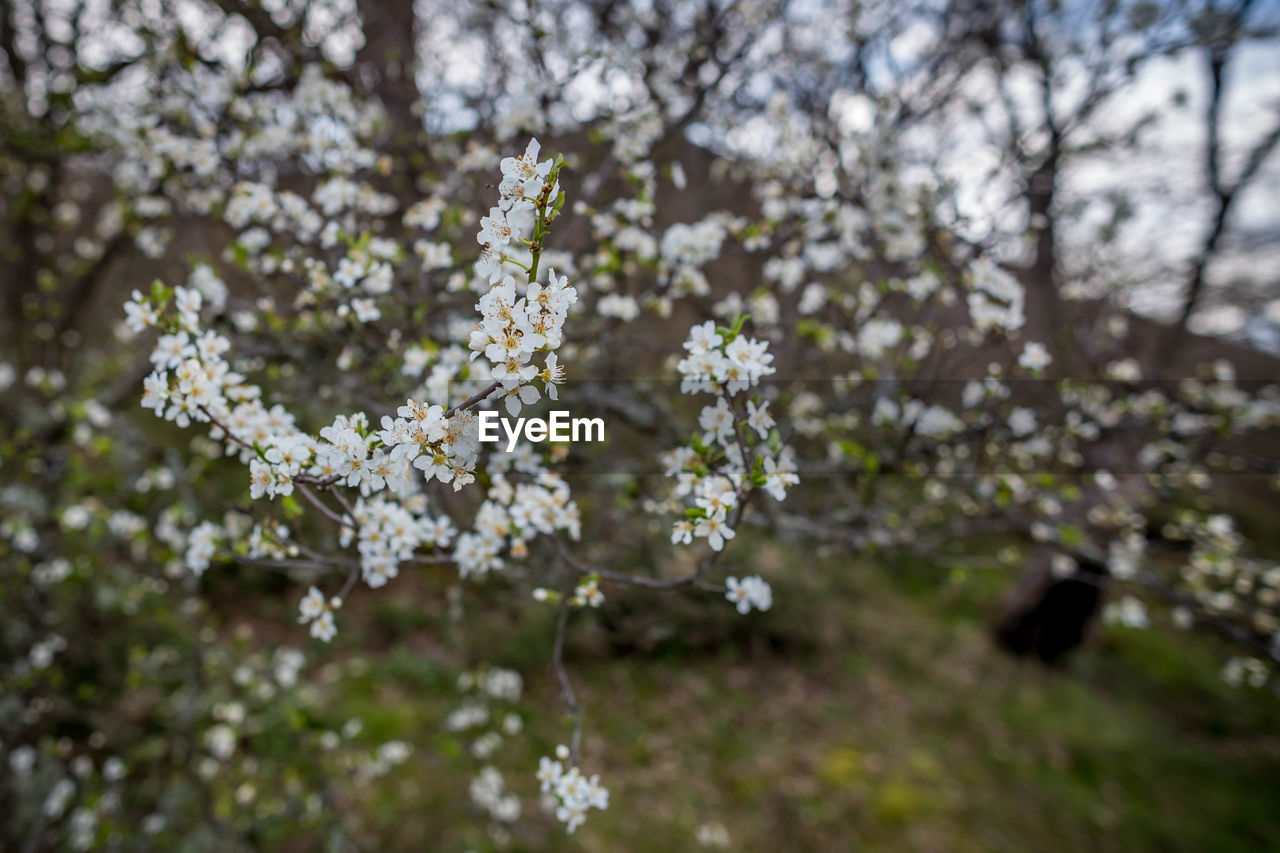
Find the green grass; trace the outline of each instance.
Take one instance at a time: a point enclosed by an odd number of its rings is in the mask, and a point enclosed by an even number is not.
[[[469,739],[444,732],[440,721],[458,704],[453,684],[460,663],[484,659],[519,669],[525,677],[527,730],[494,760],[524,797],[527,818],[511,840],[511,850],[694,850],[697,825],[714,820],[728,828],[733,850],[1215,850],[1280,849],[1280,709],[1270,694],[1229,688],[1218,679],[1219,661],[1202,640],[1158,630],[1106,629],[1062,671],[1005,658],[987,642],[984,620],[1001,573],[952,574],[915,565],[891,574],[865,563],[763,546],[751,557],[775,584],[775,610],[742,618],[710,594],[682,593],[664,596],[613,589],[602,612],[577,614],[571,628],[569,666],[586,711],[585,768],[602,774],[615,803],[569,839],[538,811],[531,774],[537,759],[566,736],[549,660],[552,625],[549,614],[469,608],[471,646],[452,646],[438,591],[410,588],[368,610],[385,646],[365,654],[362,674],[349,678],[329,712],[337,723],[359,716],[371,741],[400,737],[417,747],[412,762],[356,796],[351,812],[372,849],[490,849],[484,821],[467,806],[466,783],[479,764],[467,754]]]

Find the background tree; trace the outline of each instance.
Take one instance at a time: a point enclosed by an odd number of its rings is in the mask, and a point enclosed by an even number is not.
[[[361,734],[326,710],[366,674],[341,669],[322,642],[359,649],[361,614],[405,586],[410,568],[433,575],[451,627],[434,654],[461,670],[462,703],[443,725],[465,735],[478,767],[457,785],[497,843],[526,837],[535,767],[504,765],[496,749],[523,729],[520,675],[497,666],[462,614],[490,610],[549,621],[543,656],[569,724],[540,707],[541,782],[557,802],[549,817],[573,829],[606,804],[593,711],[575,692],[574,645],[601,628],[622,648],[650,643],[653,611],[695,602],[697,613],[771,611],[775,599],[752,545],[783,540],[806,556],[837,548],[884,569],[1026,566],[1001,636],[1010,647],[1056,661],[1084,638],[1095,613],[1133,625],[1159,621],[1205,628],[1234,682],[1268,683],[1280,576],[1255,508],[1269,506],[1277,403],[1273,362],[1253,351],[1185,333],[1173,359],[1150,358],[1167,331],[1125,309],[1142,269],[1117,238],[1135,208],[1162,204],[1120,171],[1101,200],[1082,183],[1091,170],[1142,148],[1167,110],[1159,64],[1186,53],[1231,51],[1270,34],[1245,5],[1223,14],[1192,5],[654,3],[124,3],[68,7],[38,2],[3,7],[7,58],[5,250],[14,266],[4,364],[4,549],[7,675],[0,738],[12,774],[0,791],[6,834],[28,846],[91,846],[142,826],[157,839],[341,840],[357,833],[364,789],[411,758],[407,732]],[[562,400],[608,418],[609,446],[500,454],[469,446],[470,414],[490,404],[510,413],[543,404],[567,374]],[[227,615],[244,606],[322,663],[306,674],[301,653],[228,631]],[[1265,176],[1274,133],[1251,148],[1237,182],[1210,181],[1218,203]]]

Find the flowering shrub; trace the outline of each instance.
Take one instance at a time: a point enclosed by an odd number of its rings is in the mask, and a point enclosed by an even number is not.
[[[202,294],[194,288],[154,286],[149,297],[135,291],[124,307],[129,331],[160,328],[141,404],[181,427],[207,423],[210,438],[248,467],[250,500],[291,498],[296,488],[321,515],[339,526],[339,548],[356,543],[359,559],[339,591],[330,597],[313,585],[301,600],[298,619],[315,638],[329,643],[338,631],[335,615],[358,579],[374,589],[384,586],[423,549],[433,552],[422,560],[455,562],[463,578],[505,570],[507,559],[524,559],[539,536],[581,538],[581,517],[565,481],[528,451],[514,462],[508,452],[492,469],[481,469],[475,409],[494,398],[513,416],[545,395],[554,400],[566,375],[556,356],[577,290],[550,268],[546,286],[537,281],[544,243],[566,200],[557,181],[564,159],[538,161],[539,142],[531,140],[523,155],[501,160],[500,202],[481,221],[475,279],[488,287],[474,307],[481,317],[468,339],[472,363],[466,379],[441,403],[410,400],[373,431],[368,414],[339,415],[314,436],[297,429],[295,417],[281,406],[265,407],[263,390],[228,363],[229,338],[201,327]],[[717,395],[698,417],[703,433],[666,456],[667,475],[677,477],[676,498],[694,497],[672,534],[672,544],[703,538],[718,555],[757,487],[780,501],[798,480],[790,453],[770,432],[775,425],[766,403],[740,397],[773,371],[767,343],[745,337],[740,316],[732,329],[717,329],[712,320],[693,328],[679,367],[684,392]],[[600,606],[602,581],[645,584],[648,580],[587,567],[564,551],[565,564],[587,579],[559,593],[537,595],[541,601],[558,601],[562,612],[555,661],[575,721],[572,742],[554,762],[544,759],[542,784],[561,800],[555,814],[571,831],[584,822],[587,808],[607,808],[608,791],[579,773],[580,715],[560,659],[567,607]],[[300,553],[316,555],[281,523],[253,524],[253,511],[243,523],[201,522],[188,538],[185,565],[199,575],[219,552],[283,564]],[[437,480],[457,491],[476,483],[478,474],[489,482],[471,528],[457,535],[453,519],[433,512],[426,486]],[[473,788],[473,798],[502,820],[516,813],[496,776],[486,771]],[[728,597],[737,604],[769,608],[768,583],[755,576],[741,586],[733,578]],[[663,586],[696,581],[715,564],[715,554],[693,574]],[[544,354],[542,370],[529,361]]]
[[[1105,471],[1083,474],[1084,451],[1127,416],[1142,419],[1142,434],[1194,432],[1232,417],[1254,427],[1273,423],[1276,406],[1226,391],[1183,385],[1184,402],[1174,403],[1153,389],[1135,403],[1118,400],[1105,385],[1060,385],[1061,428],[1042,427],[1036,410],[1017,401],[998,364],[963,386],[959,408],[915,396],[912,383],[875,389],[868,434],[854,411],[843,411],[828,393],[760,385],[776,371],[768,341],[746,335],[744,307],[756,308],[762,328],[777,327],[777,308],[734,304],[728,327],[707,319],[692,326],[676,366],[682,393],[714,398],[702,407],[689,441],[661,455],[664,474],[675,481],[668,497],[650,502],[650,512],[676,512],[670,543],[693,547],[704,538],[710,554],[684,577],[652,578],[606,570],[574,554],[570,543],[584,538],[583,516],[551,453],[481,451],[475,410],[497,402],[513,417],[545,396],[556,401],[566,372],[556,353],[573,337],[569,310],[579,303],[579,289],[552,269],[538,281],[546,244],[566,202],[558,181],[564,158],[539,160],[540,145],[532,139],[521,156],[502,159],[498,203],[481,220],[472,281],[480,291],[475,324],[465,337],[470,359],[449,367],[454,383],[434,386],[443,398],[408,402],[390,415],[342,414],[313,435],[298,429],[295,416],[279,405],[266,408],[263,391],[228,363],[229,338],[201,327],[202,295],[194,288],[156,286],[149,297],[136,293],[124,309],[131,330],[160,327],[142,405],[180,426],[207,423],[210,438],[248,467],[250,499],[290,498],[296,489],[316,512],[338,527],[337,547],[356,545],[359,560],[331,557],[292,537],[283,522],[200,523],[188,541],[185,564],[202,573],[218,553],[287,565],[299,555],[352,568],[336,593],[312,586],[300,603],[299,622],[326,643],[339,631],[339,610],[358,580],[375,589],[396,578],[402,564],[454,563],[463,579],[506,573],[548,537],[568,577],[559,590],[539,586],[533,598],[561,609],[552,658],[574,724],[569,746],[542,762],[538,779],[559,800],[554,814],[572,830],[609,801],[607,791],[579,772],[582,714],[562,660],[568,613],[574,608],[600,606],[611,583],[669,589],[688,584],[720,589],[741,614],[772,607],[771,586],[760,576],[726,577],[721,588],[708,576],[735,535],[756,490],[779,502],[800,482],[795,452],[783,439],[770,407],[789,397],[796,431],[828,445],[827,458],[853,461],[874,483],[883,467],[916,475],[910,482],[889,477],[885,487],[924,495],[911,514],[864,518],[878,547],[918,547],[921,532],[951,518],[1018,517],[1034,539],[1053,544],[1055,577],[1074,578],[1077,557],[1097,547],[1069,517],[1082,501],[1089,524],[1101,531],[1141,529],[1133,493],[1120,516],[1106,516],[1082,482],[1116,495],[1116,480]],[[836,384],[856,393],[860,384],[921,373],[932,356],[957,346],[956,320],[943,336],[897,318],[903,313],[955,312],[954,290],[927,268],[910,280],[892,279],[884,290],[866,285],[833,306],[822,283],[805,289],[806,326],[829,365],[846,353],[863,366]],[[1016,333],[1023,324],[1023,289],[991,261],[981,257],[961,271],[972,342]],[[678,229],[663,239],[686,273],[714,259],[728,235],[717,229],[699,242]],[[520,811],[491,766],[473,784],[472,798],[500,822],[511,822]],[[485,490],[471,521],[438,510],[428,487],[432,481]],[[1054,361],[1042,344],[1029,340],[1008,369],[1039,377]],[[1105,618],[1132,627],[1149,623],[1141,601],[1130,595],[1108,607]],[[1200,582],[1183,606],[1221,612],[1230,605]],[[1144,464],[1158,466],[1171,445],[1159,439],[1144,448]],[[856,336],[816,320],[826,314],[852,323]],[[826,214],[802,226],[817,241],[828,221]],[[409,255],[389,244],[378,251],[387,259]],[[1191,565],[1223,564],[1198,550]],[[1270,631],[1271,616],[1260,610],[1254,625]],[[1111,571],[1120,580],[1133,579],[1135,571],[1118,566]],[[1030,483],[1045,466],[1066,466]],[[846,216],[847,227],[867,227],[865,220]],[[327,276],[313,261],[309,276]]]
[[[1274,487],[1277,464],[1258,448],[1280,423],[1280,393],[1219,358],[1166,374],[1140,354],[1141,337],[1114,302],[1080,303],[1070,337],[1046,328],[1032,275],[1015,261],[1024,233],[974,235],[949,184],[911,169],[910,81],[879,99],[829,92],[830,110],[808,109],[800,83],[780,86],[769,45],[798,39],[815,47],[807,79],[830,79],[825,14],[780,37],[766,3],[731,5],[672,35],[640,8],[604,14],[608,51],[544,9],[516,7],[488,24],[525,71],[478,93],[441,70],[438,100],[366,91],[349,51],[351,21],[246,4],[239,16],[201,7],[221,28],[253,30],[251,61],[226,60],[232,35],[199,37],[139,4],[138,56],[123,57],[120,81],[78,66],[64,134],[68,160],[103,184],[81,188],[31,151],[13,185],[45,212],[29,222],[33,292],[12,313],[33,327],[0,366],[6,409],[1,534],[8,657],[0,745],[12,783],[3,790],[25,838],[64,838],[74,850],[114,845],[135,826],[160,845],[215,839],[229,826],[246,839],[345,832],[336,777],[364,784],[394,774],[420,744],[326,717],[326,701],[359,666],[341,657],[362,642],[356,609],[390,599],[412,569],[449,579],[451,613],[500,587],[555,622],[545,651],[568,718],[538,763],[504,776],[500,749],[526,732],[522,675],[467,655],[459,703],[442,722],[477,764],[465,790],[493,839],[509,842],[532,796],[570,833],[611,803],[596,766],[622,764],[583,746],[587,722],[565,657],[572,629],[628,597],[687,589],[753,625],[773,617],[775,576],[751,564],[751,541],[777,536],[846,548],[888,564],[915,555],[947,568],[976,542],[993,565],[1038,565],[1042,582],[1108,588],[1102,620],[1122,627],[1204,627],[1225,644],[1223,679],[1241,687],[1273,686],[1280,645],[1280,570],[1231,493],[1250,471]],[[480,442],[481,413],[533,413],[553,402],[605,419],[607,445]],[[282,596],[290,610],[262,618],[257,639],[231,629],[221,614]],[[108,292],[110,322],[59,302],[81,292]],[[26,100],[62,93],[62,73],[52,66]],[[876,119],[863,128],[835,105],[864,101]],[[129,260],[119,294],[99,280],[120,256]],[[699,39],[723,29],[725,42],[696,68]],[[586,79],[614,80],[611,97],[576,93]],[[419,36],[446,40],[462,11]],[[290,755],[272,757],[262,743],[281,732]],[[735,128],[766,128],[763,148]],[[569,58],[543,55],[548,32]],[[736,80],[745,66],[762,69],[755,85]],[[1019,611],[1020,637],[1039,632]]]

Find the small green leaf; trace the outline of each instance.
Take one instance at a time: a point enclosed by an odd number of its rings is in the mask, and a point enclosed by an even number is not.
[[[288,495],[283,497],[281,502],[285,516],[289,518],[298,518],[304,514],[302,507],[292,495]]]

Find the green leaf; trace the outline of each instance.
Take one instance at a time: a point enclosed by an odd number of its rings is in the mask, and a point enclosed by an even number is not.
[[[1064,547],[1070,548],[1074,548],[1083,544],[1085,540],[1084,532],[1077,526],[1070,524],[1062,524],[1059,528],[1059,540]]]
[[[289,518],[298,518],[304,514],[302,507],[292,495],[288,495],[283,497],[281,502],[285,516]]]
[[[158,279],[152,282],[151,293],[152,299],[155,301],[157,309],[164,307],[173,295],[173,290]]]

